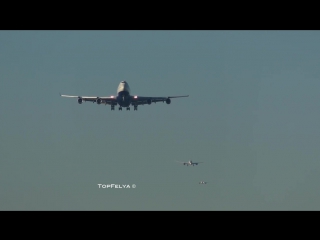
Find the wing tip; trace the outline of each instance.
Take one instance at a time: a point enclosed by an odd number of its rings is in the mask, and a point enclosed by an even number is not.
[[[168,96],[168,98],[176,98],[185,97],[189,97],[189,95],[183,95],[181,96]]]

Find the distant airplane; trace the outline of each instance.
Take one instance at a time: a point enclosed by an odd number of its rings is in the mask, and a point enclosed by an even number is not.
[[[176,162],[181,163],[184,165],[189,166],[190,165],[195,166],[193,165],[198,165],[200,163],[204,163],[202,162],[192,162],[191,160],[187,162],[180,162],[176,161]]]
[[[80,104],[84,101],[88,101],[99,104],[111,105],[111,110],[115,110],[114,109],[115,106],[119,105],[119,110],[122,110],[122,107],[126,107],[126,110],[130,110],[130,105],[134,106],[134,110],[138,110],[138,105],[150,104],[153,102],[165,102],[168,104],[172,103],[171,102],[171,98],[189,97],[188,96],[190,95],[179,96],[157,97],[150,97],[134,96],[130,95],[130,88],[127,82],[125,81],[121,81],[117,89],[117,96],[102,97],[92,96],[94,97],[84,96],[80,96],[62,95],[60,94],[61,97],[78,98],[78,103]]]
[[[208,182],[200,181],[199,184],[206,184]]]

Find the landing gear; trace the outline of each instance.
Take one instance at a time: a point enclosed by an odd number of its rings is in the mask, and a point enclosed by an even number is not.
[[[122,107],[118,107],[120,108],[118,109],[122,111]]]
[[[114,105],[111,105],[111,110],[114,110]]]
[[[134,106],[134,111],[138,110],[137,107],[139,106]]]
[[[126,110],[130,110],[130,107],[127,107]]]

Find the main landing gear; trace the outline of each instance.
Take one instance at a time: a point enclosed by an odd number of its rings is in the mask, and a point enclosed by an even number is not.
[[[119,107],[119,110],[122,111],[122,107]],[[126,110],[130,110],[130,107],[127,107]]]
[[[134,111],[137,111],[139,109],[137,107],[139,106],[134,106]],[[111,110],[115,110],[115,106],[113,105],[111,105]],[[120,112],[121,110],[122,112],[122,107],[121,106],[118,108]],[[130,111],[130,107],[125,107],[127,108],[125,109]]]

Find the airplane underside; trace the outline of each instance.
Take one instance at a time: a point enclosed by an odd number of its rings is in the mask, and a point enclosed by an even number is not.
[[[124,105],[126,106],[121,106],[120,103],[118,108],[121,112],[123,107],[127,109],[125,110],[129,110],[130,112],[130,106]],[[138,110],[138,106],[137,105],[133,105],[134,109],[134,111],[137,111]],[[111,110],[115,110],[115,105],[111,105]]]
[[[130,96],[128,92],[126,91],[122,91],[118,93],[117,102],[118,106],[119,105],[118,109],[121,111],[122,111],[122,108],[126,108],[126,110],[130,110],[130,105],[131,103],[134,107],[134,111],[138,110],[137,105],[133,105],[130,99]],[[114,110],[114,106],[116,105],[111,105],[111,110]]]

